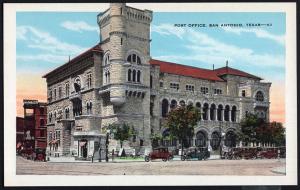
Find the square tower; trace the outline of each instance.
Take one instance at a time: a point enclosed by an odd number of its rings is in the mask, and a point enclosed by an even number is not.
[[[135,146],[145,146],[150,145],[150,66],[149,62],[150,58],[150,24],[152,20],[152,11],[146,10],[141,10],[126,6],[125,3],[111,3],[109,9],[98,15],[98,24],[100,28],[100,46],[104,53],[101,67],[103,82],[99,90],[99,93],[103,101],[102,123],[101,124],[104,128],[110,124],[117,123],[121,124],[124,123],[131,125],[137,133]]]

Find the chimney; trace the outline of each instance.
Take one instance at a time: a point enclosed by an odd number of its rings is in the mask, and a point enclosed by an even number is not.
[[[69,63],[70,61],[70,54],[69,56]]]
[[[228,60],[226,60],[226,67],[228,67]]]
[[[213,65],[213,71],[214,69],[214,63]]]

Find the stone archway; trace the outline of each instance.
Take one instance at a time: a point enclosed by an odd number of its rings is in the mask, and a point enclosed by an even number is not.
[[[207,134],[202,130],[201,130],[197,132],[196,135],[195,146],[200,147],[206,147],[207,145]]]
[[[230,147],[236,147],[236,142],[237,136],[235,132],[231,130],[229,131],[225,134],[225,146]]]
[[[216,131],[214,131],[211,135],[210,145],[211,145],[213,151],[215,151],[219,149],[220,145],[221,138],[220,137],[220,133]]]

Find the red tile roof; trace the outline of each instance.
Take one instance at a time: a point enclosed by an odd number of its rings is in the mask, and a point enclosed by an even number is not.
[[[174,63],[151,59],[150,62],[151,65],[159,65],[160,67],[160,72],[173,74],[178,75],[186,76],[203,79],[217,81],[225,81],[219,77],[213,70],[204,69],[195,67],[178,64]]]
[[[219,68],[214,70],[217,74],[218,76],[227,75],[225,74],[234,75],[245,77],[252,78],[260,80],[262,80],[262,78],[256,76],[242,71],[229,67],[221,67],[223,68]]]
[[[43,78],[47,78],[48,76],[56,71],[61,68],[67,65],[68,64],[72,64],[72,63],[77,61],[84,57],[86,55],[87,55],[92,52],[101,52],[103,51],[98,43],[97,45],[96,45],[91,48],[80,54],[74,58],[70,60],[70,61],[58,67],[53,70],[42,76]]]
[[[242,71],[228,67],[227,68],[225,67],[213,70],[206,69],[183,65],[175,63],[151,59],[150,62],[151,65],[159,65],[160,67],[160,72],[164,73],[168,73],[178,75],[187,76],[202,79],[216,81],[224,81],[221,77],[221,76],[226,74],[235,75],[252,78],[261,80],[262,79],[258,77]]]

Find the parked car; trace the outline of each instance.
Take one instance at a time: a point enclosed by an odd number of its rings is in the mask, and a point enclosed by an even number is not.
[[[162,159],[164,161],[171,160],[173,157],[172,152],[171,154],[168,150],[168,148],[164,147],[160,147],[158,148],[154,148],[149,154],[145,156],[145,161],[148,162],[151,160],[160,159]]]
[[[201,148],[191,147],[190,149],[189,147],[181,157],[181,159],[182,161],[187,160],[194,159],[203,160],[207,160],[210,156],[210,154],[208,150],[206,149],[208,148]]]

